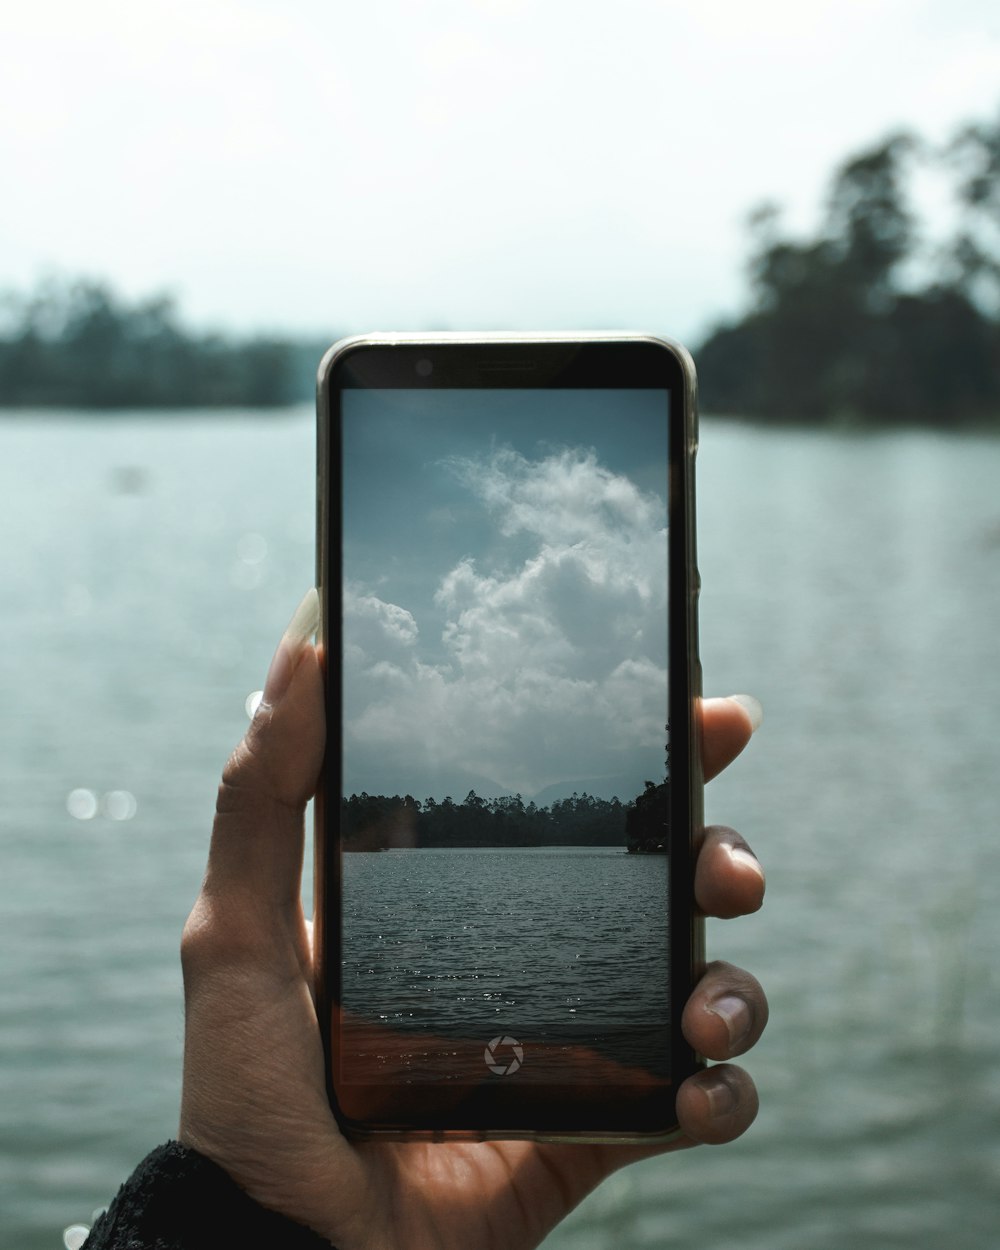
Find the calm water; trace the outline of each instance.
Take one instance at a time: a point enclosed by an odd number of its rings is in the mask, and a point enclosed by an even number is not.
[[[429,849],[350,854],[344,857],[343,998],[351,1013],[344,1056],[347,1071],[371,1072],[372,1056],[386,1053],[385,1030],[399,1037],[390,1063],[402,1066],[408,1080],[481,1082],[484,1078],[484,1044],[499,1035],[512,1035],[524,1045],[525,1062],[518,1082],[567,1080],[575,1048],[663,1077],[670,1076],[665,1039],[670,1020],[662,991],[669,974],[667,931],[667,860],[663,857],[630,855],[622,848],[547,848],[531,849]],[[609,1079],[609,1068],[602,1061],[575,1079],[598,1082]]]
[[[710,925],[711,952],[753,968],[770,990],[773,1022],[747,1063],[762,1090],[761,1118],[741,1143],[650,1162],[613,1178],[548,1239],[547,1250],[687,1248],[987,1250],[1000,1227],[1000,778],[997,725],[1000,717],[1000,441],[911,433],[881,436],[819,435],[704,422],[700,468],[703,658],[710,690],[751,690],[763,700],[768,720],[744,758],[708,791],[711,818],[739,826],[769,868],[769,903],[760,916]],[[104,1204],[141,1154],[175,1130],[182,1028],[176,938],[200,879],[219,768],[245,725],[244,698],[261,684],[274,643],[312,574],[312,424],[306,410],[287,418],[0,420],[0,646],[4,715],[0,724],[3,862],[0,914],[5,951],[0,976],[0,1244],[31,1250],[60,1246],[62,1228]]]

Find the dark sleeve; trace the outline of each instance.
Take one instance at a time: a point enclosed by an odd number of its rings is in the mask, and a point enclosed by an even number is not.
[[[150,1153],[122,1186],[107,1211],[95,1222],[83,1250],[220,1250],[231,1246],[246,1250],[331,1250],[330,1243],[313,1231],[255,1203],[218,1165],[178,1142],[169,1142]]]

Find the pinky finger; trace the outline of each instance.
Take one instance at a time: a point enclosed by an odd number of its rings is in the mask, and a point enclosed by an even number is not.
[[[750,1127],[757,1115],[759,1104],[757,1092],[752,1079],[742,1068],[724,1062],[708,1068],[686,1080],[677,1093],[677,1111],[680,1127],[691,1140],[705,1144],[722,1144],[738,1138]]]

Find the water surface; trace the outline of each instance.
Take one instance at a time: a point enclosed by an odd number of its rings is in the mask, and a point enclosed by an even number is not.
[[[512,1036],[524,1049],[517,1083],[581,1081],[591,1085],[613,1079],[643,1081],[647,1074],[669,1079],[667,978],[669,960],[666,857],[626,853],[625,847],[417,849],[348,854],[344,857],[343,1002],[348,1014],[342,1060],[347,1080],[379,1079],[386,1065],[409,1081],[479,1083],[485,1078],[484,1046],[497,1036]]]
[[[773,1021],[747,1063],[762,1092],[759,1123],[739,1144],[651,1161],[614,1177],[548,1238],[549,1250],[661,1247],[840,1250],[846,1245],[914,1250],[988,1250],[1000,1225],[1000,855],[997,847],[1000,567],[1000,442],[975,436],[818,434],[705,421],[699,463],[703,660],[710,691],[750,690],[763,700],[768,719],[744,757],[708,790],[709,816],[740,827],[758,849],[770,874],[767,906],[759,916],[709,926],[710,953],[749,966],[768,985]],[[144,1152],[176,1131],[182,1025],[177,936],[200,880],[219,769],[245,726],[244,699],[261,685],[274,644],[313,573],[312,421],[306,409],[284,417],[5,418],[0,423],[0,587],[2,854],[0,920],[8,954],[0,967],[0,1241],[23,1250],[52,1250],[66,1224],[89,1220]]]

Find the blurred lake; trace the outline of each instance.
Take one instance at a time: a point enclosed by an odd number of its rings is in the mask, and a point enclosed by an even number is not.
[[[769,869],[769,901],[760,916],[709,925],[710,952],[748,966],[764,980],[773,1005],[770,1029],[746,1062],[762,1092],[760,1120],[740,1143],[654,1160],[615,1176],[548,1238],[547,1250],[685,1248],[986,1250],[1000,1226],[1000,772],[1000,439],[923,433],[833,434],[704,420],[699,470],[703,661],[710,692],[752,691],[764,701],[766,722],[743,758],[708,790],[709,817],[741,828]],[[53,1250],[67,1224],[89,1220],[146,1151],[175,1132],[183,1029],[177,937],[200,881],[219,770],[246,725],[245,698],[261,685],[276,640],[313,575],[313,418],[305,407],[286,413],[103,418],[9,413],[0,420],[0,586],[2,857],[0,880],[0,1243],[24,1250]]]

